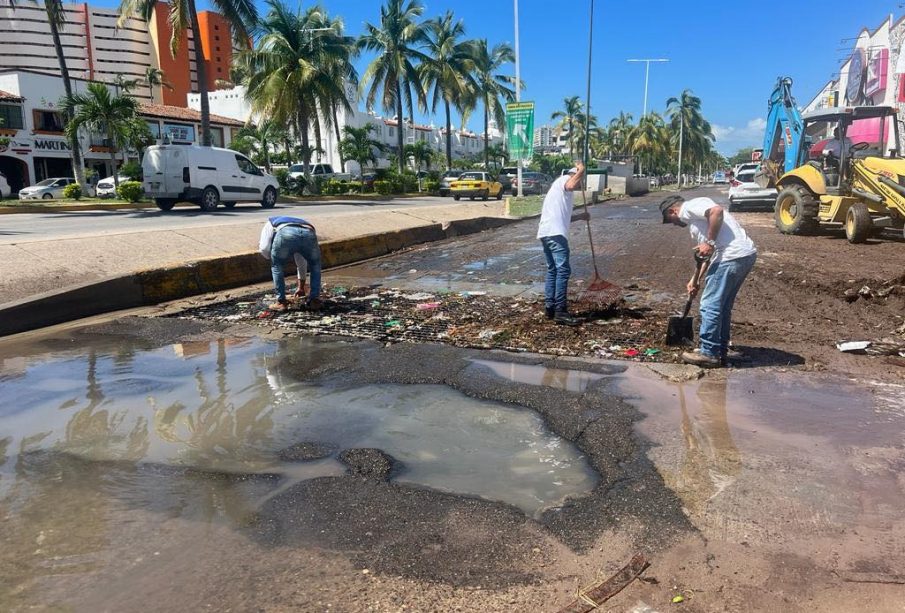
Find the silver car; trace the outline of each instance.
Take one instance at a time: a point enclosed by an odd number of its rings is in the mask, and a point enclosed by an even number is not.
[[[461,175],[464,172],[460,170],[450,170],[445,172],[441,175],[438,189],[440,196],[446,196],[450,194],[450,183]]]
[[[63,189],[68,185],[77,182],[74,178],[69,177],[67,178],[50,178],[39,182],[33,186],[26,187],[19,191],[18,195],[20,200],[36,199],[58,199],[63,197]]]

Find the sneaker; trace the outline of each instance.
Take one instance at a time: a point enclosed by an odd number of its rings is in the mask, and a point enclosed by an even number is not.
[[[681,355],[683,362],[703,368],[719,368],[723,365],[720,359],[703,354],[699,352],[685,352]]]
[[[268,306],[268,310],[276,312],[284,312],[288,310],[289,306],[288,302],[277,301],[273,303]]]
[[[577,326],[581,324],[580,320],[572,316],[566,311],[555,312],[553,321],[558,325],[573,326]]]
[[[555,312],[553,307],[545,307],[544,312],[545,310],[545,317],[552,320],[555,316]]]

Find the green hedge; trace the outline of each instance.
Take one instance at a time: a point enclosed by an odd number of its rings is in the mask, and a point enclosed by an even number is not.
[[[120,198],[132,203],[137,202],[142,199],[143,195],[142,183],[135,181],[127,181],[120,183],[117,192],[117,193]]]
[[[82,188],[78,183],[73,183],[64,187],[63,192],[63,197],[65,198],[79,200],[83,194]]]
[[[393,193],[394,186],[392,182],[388,180],[374,180],[374,188],[377,193],[383,195],[388,195]]]

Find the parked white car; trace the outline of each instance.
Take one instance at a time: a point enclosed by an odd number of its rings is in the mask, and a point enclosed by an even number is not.
[[[99,181],[96,186],[96,194],[98,198],[112,198],[116,196],[116,187],[113,176],[110,176]],[[131,180],[128,176],[120,175],[118,178],[119,184]]]
[[[738,164],[735,168],[733,172],[734,176],[738,177],[737,176],[742,173],[746,173],[750,171],[757,171],[760,166],[760,162],[749,162],[745,163]]]
[[[200,206],[204,212],[214,211],[221,202],[230,209],[239,201],[256,201],[264,208],[273,208],[276,203],[279,185],[275,177],[265,173],[245,156],[232,150],[194,145],[155,145],[147,148],[143,161],[143,188],[147,197],[152,198],[161,210],[168,211],[179,201],[191,202]]]
[[[41,181],[32,186],[26,187],[19,191],[18,195],[20,200],[55,199],[63,198],[63,189],[68,185],[77,182],[74,178],[69,177],[63,178],[60,177],[56,178],[49,178]]]
[[[738,174],[730,181],[729,198],[729,209],[737,208],[742,203],[771,203],[775,201],[777,196],[777,190],[774,188],[761,188],[754,180],[756,169],[749,169]]]
[[[11,194],[11,189],[9,184],[4,174],[0,171],[0,198],[8,198]]]

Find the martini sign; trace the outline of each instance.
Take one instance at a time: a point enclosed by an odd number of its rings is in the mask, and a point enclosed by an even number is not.
[[[509,157],[521,160],[531,158],[533,153],[534,110],[535,102],[517,102],[506,104],[507,133]]]

